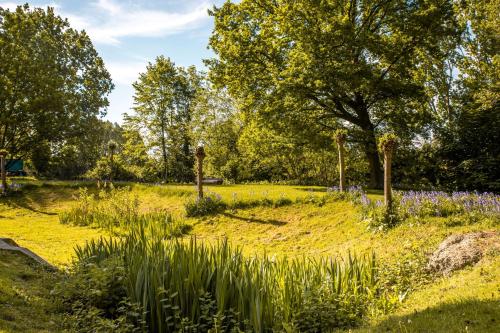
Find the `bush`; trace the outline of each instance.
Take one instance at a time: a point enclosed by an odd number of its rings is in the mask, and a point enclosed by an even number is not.
[[[201,198],[197,197],[194,199],[192,198],[185,202],[185,211],[187,217],[197,217],[216,214],[225,210],[227,205],[221,199],[220,195],[210,193]]]
[[[366,205],[362,205],[362,216],[363,222],[368,224],[369,229],[377,231],[381,231],[389,229],[394,227],[400,223],[402,219],[399,213],[398,205],[396,200],[394,200],[391,206],[387,206],[383,205],[380,201],[372,202]]]
[[[107,257],[100,260],[86,260],[75,263],[71,273],[61,282],[56,285],[52,293],[61,303],[62,307],[69,315],[65,322],[65,326],[75,332],[134,332],[141,314],[137,307],[128,302],[125,284],[125,270],[122,259],[110,252]]]

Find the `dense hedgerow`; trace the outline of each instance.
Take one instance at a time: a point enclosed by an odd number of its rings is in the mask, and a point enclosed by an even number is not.
[[[78,304],[90,303],[96,313],[101,313],[114,323],[118,320],[122,323],[133,324],[136,329],[154,332],[205,331],[230,332],[236,331],[255,332],[282,331],[297,332],[325,332],[337,327],[347,327],[355,325],[373,308],[391,301],[381,287],[377,265],[374,256],[363,257],[349,256],[344,259],[275,259],[264,256],[249,258],[243,256],[240,249],[231,247],[226,240],[214,245],[203,244],[192,238],[190,242],[165,241],[165,232],[152,225],[148,226],[138,224],[124,239],[117,241],[101,239],[77,249],[78,267],[92,267],[97,270],[104,269],[109,276],[113,270],[109,264],[119,267],[121,285],[116,292],[123,298],[110,304],[102,301],[100,297],[87,299],[76,292],[72,297]],[[103,294],[118,287],[101,281],[97,284]],[[118,309],[125,306],[135,310],[129,312],[141,315],[128,318]],[[86,317],[80,311],[74,314]],[[74,285],[67,290],[79,289]],[[71,297],[66,297],[66,301],[71,301]]]

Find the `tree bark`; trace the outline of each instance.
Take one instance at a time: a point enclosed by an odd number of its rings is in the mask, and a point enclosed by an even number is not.
[[[385,151],[384,154],[384,199],[386,207],[391,207],[392,202],[391,171],[392,155],[392,151]]]
[[[370,180],[369,187],[376,189],[383,189],[383,175],[380,158],[377,149],[375,134],[375,132],[372,125],[371,128],[365,129],[366,136],[365,147],[365,153],[369,164],[370,174]]]
[[[339,160],[339,175],[340,181],[339,185],[340,189],[341,192],[345,191],[345,172],[344,153],[344,143],[341,141],[338,142]]]
[[[205,154],[204,150],[202,146],[198,146],[196,150],[197,168],[197,182],[198,194],[198,198],[201,199],[203,198],[203,160],[205,156]]]
[[[167,166],[167,153],[166,149],[165,128],[165,123],[162,119],[161,128],[161,143],[163,162],[163,178],[164,182],[167,182],[168,173]]]
[[[114,152],[115,151],[111,150],[110,155],[110,165],[111,169],[110,176],[110,182],[113,182],[114,168]]]
[[[3,186],[2,192],[5,194],[7,191],[6,171],[6,156],[2,154],[0,156],[0,166],[1,178],[2,188]]]

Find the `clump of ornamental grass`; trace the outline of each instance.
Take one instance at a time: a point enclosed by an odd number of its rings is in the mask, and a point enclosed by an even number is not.
[[[374,256],[358,256],[350,255],[343,259],[324,258],[320,259],[300,258],[291,260],[284,258],[278,259],[262,256],[248,258],[243,255],[240,248],[234,248],[226,240],[211,245],[200,243],[193,237],[190,242],[167,241],[164,232],[155,225],[137,224],[128,235],[119,241],[102,239],[88,243],[85,247],[77,248],[78,262],[97,267],[110,262],[110,258],[119,258],[117,265],[124,268],[122,281],[126,292],[124,298],[128,304],[138,305],[140,315],[134,323],[141,323],[137,329],[158,332],[201,331],[228,332],[237,331],[252,332],[287,331],[314,332],[331,330],[337,327],[349,327],[357,324],[374,308],[391,299],[380,287],[379,270]]]

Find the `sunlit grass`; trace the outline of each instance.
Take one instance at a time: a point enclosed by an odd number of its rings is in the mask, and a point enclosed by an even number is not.
[[[375,233],[359,220],[359,207],[344,201],[329,201],[322,205],[314,203],[296,203],[296,198],[319,197],[325,195],[326,188],[276,185],[238,185],[206,186],[204,191],[218,193],[226,203],[230,203],[234,200],[261,200],[265,198],[278,199],[284,197],[293,200],[293,204],[281,207],[258,206],[242,209],[228,209],[223,213],[206,217],[185,219],[184,202],[197,194],[193,185],[167,185],[117,184],[117,186],[131,186],[132,190],[140,199],[139,208],[141,212],[162,209],[185,221],[193,227],[190,234],[196,236],[200,242],[214,243],[226,238],[235,246],[242,246],[245,256],[265,253],[271,256],[314,257],[344,255],[350,251],[363,255],[374,250],[382,264],[398,262],[402,256],[412,253],[422,257],[434,250],[441,241],[449,235],[482,230],[499,230],[493,224],[480,222],[472,225],[448,225],[446,218],[438,217],[413,219],[385,232]],[[39,254],[50,262],[59,266],[69,263],[73,254],[73,247],[104,234],[103,230],[60,224],[57,214],[75,206],[79,186],[89,187],[89,192],[94,193],[98,191],[95,183],[26,181],[29,185],[22,194],[0,199],[0,237],[8,237]],[[498,311],[499,272],[490,267],[499,265],[498,256],[473,268],[460,272],[448,279],[444,279],[412,294],[392,318],[383,318],[373,322],[366,331],[385,330],[388,326],[397,331],[425,331],[425,327],[438,332],[447,327],[449,331],[464,331],[467,319],[477,313],[481,324],[468,324],[468,331],[478,331],[486,325],[484,320],[490,320],[491,311]],[[448,320],[451,326],[425,326],[427,321],[440,321],[440,315]],[[380,190],[367,194],[370,198],[376,200],[382,198]],[[464,320],[460,320],[462,313],[466,313]],[[488,300],[486,295],[494,295]]]

